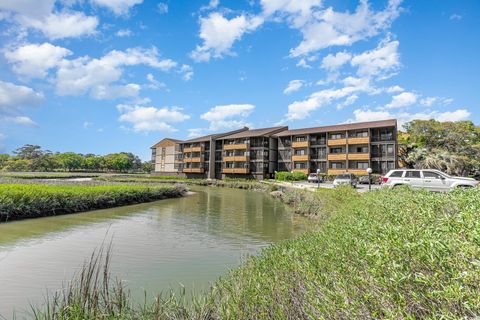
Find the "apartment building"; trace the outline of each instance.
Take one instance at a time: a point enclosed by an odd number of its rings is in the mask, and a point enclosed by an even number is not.
[[[275,171],[298,171],[308,173],[318,171],[327,174],[336,174],[347,172],[358,174],[365,174],[367,168],[371,167],[374,173],[385,173],[397,166],[397,120],[385,120],[368,122],[289,130],[287,126],[256,129],[243,128],[235,131],[205,136],[184,141],[165,139],[152,147],[152,159],[155,159],[155,174],[174,174],[189,177],[220,179],[228,177],[236,177],[262,179],[273,177]]]
[[[315,172],[319,169],[321,173],[333,175],[345,172],[350,172],[356,174],[365,174],[367,168],[372,168],[374,173],[385,173],[397,166],[397,124],[396,120],[379,121],[338,125],[283,131],[277,134],[278,138],[278,171],[298,171],[306,173]]]

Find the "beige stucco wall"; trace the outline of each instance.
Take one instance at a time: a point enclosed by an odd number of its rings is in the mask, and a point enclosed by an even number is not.
[[[155,168],[155,172],[172,172],[176,171],[174,166],[175,156],[175,146],[168,146],[163,148],[161,147],[157,147],[156,149]],[[162,149],[165,149],[165,153],[162,153]]]

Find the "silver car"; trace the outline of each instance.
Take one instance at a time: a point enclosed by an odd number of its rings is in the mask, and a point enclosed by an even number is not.
[[[336,187],[342,185],[349,185],[355,188],[357,187],[358,181],[357,177],[353,174],[349,173],[344,173],[336,176],[333,182],[333,186]]]
[[[414,188],[423,188],[432,191],[436,191],[440,192],[452,190],[452,189],[461,187],[466,188],[478,186],[479,182],[471,178],[451,176],[438,170],[428,169],[421,170],[407,169],[398,169],[389,171],[386,175],[381,178],[382,187],[387,188],[392,188],[405,185]]]

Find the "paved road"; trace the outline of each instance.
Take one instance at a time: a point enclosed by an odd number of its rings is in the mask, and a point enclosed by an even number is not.
[[[319,186],[315,183],[301,182],[285,182],[281,185],[296,187],[294,188],[305,189],[315,189]],[[367,185],[359,184],[356,189],[359,192],[365,192],[369,190],[369,186]],[[324,188],[334,188],[332,183],[320,183],[319,187]],[[372,185],[372,190],[379,189],[381,185]]]

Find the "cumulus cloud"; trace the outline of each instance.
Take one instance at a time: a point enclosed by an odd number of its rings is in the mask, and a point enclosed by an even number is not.
[[[386,110],[380,111],[378,110],[376,111],[368,109],[358,109],[353,112],[354,115],[354,119],[351,119],[350,122],[360,122],[380,120],[393,119],[393,118],[397,119],[400,127],[406,123],[415,119],[422,120],[428,120],[433,119],[439,121],[450,121],[454,122],[458,121],[467,120],[471,114],[468,110],[464,109],[458,109],[453,111],[441,112],[436,110],[429,112],[402,112],[392,113]]]
[[[244,15],[240,15],[230,19],[226,18],[221,14],[217,12],[214,12],[205,17],[200,18],[200,31],[199,36],[203,41],[203,45],[197,45],[196,49],[189,54],[195,61],[199,62],[208,61],[212,58],[219,58],[227,54],[231,54],[231,49],[235,41],[240,40],[245,33],[250,32],[254,30],[263,23],[263,19],[257,16],[252,17]]]
[[[100,6],[106,7],[112,11],[117,15],[122,15],[127,14],[132,7],[143,2],[143,0],[89,0],[92,2]]]
[[[134,106],[122,104],[117,105],[117,109],[121,114],[119,121],[131,124],[133,131],[138,132],[142,132],[163,131],[172,132],[178,130],[171,124],[182,122],[191,118],[190,116],[184,113],[182,108],[176,107],[166,107],[158,108],[151,106],[148,107],[136,105]]]
[[[98,59],[93,59],[89,57],[82,57],[72,60],[68,60],[64,59],[60,64],[57,72],[56,85],[56,93],[61,96],[72,95],[82,95],[88,93],[93,97],[99,99],[106,99],[113,98],[117,96],[135,96],[141,88],[135,84],[120,85],[115,83],[120,80],[123,74],[123,67],[127,66],[142,65],[146,65],[163,71],[167,71],[177,66],[177,63],[170,59],[159,59],[157,49],[130,48],[124,51],[112,50],[104,56]]]
[[[121,37],[129,37],[133,35],[132,31],[129,29],[122,29],[118,30],[115,34],[116,36]]]
[[[251,104],[231,104],[229,105],[222,105],[216,106],[212,108],[208,111],[200,116],[200,118],[210,122],[209,130],[213,131],[217,130],[226,129],[232,128],[233,129],[245,126],[247,125],[246,118],[252,113],[255,108],[255,106]]]
[[[403,92],[399,94],[394,96],[393,95],[391,102],[384,106],[388,109],[400,108],[409,106],[416,103],[417,101],[418,96],[414,93],[410,92]]]
[[[367,51],[353,57],[351,61],[351,65],[358,68],[356,73],[361,76],[376,76],[381,75],[386,78],[388,72],[395,71],[400,65],[398,50],[399,42],[397,41],[390,41],[387,39],[386,41],[382,41],[379,46],[375,49]]]
[[[299,90],[304,84],[305,82],[302,80],[291,80],[283,92],[285,94],[289,94]]]
[[[321,66],[323,66],[321,67],[330,71],[334,71],[341,67],[343,65],[347,63],[351,60],[352,56],[351,54],[345,51],[344,51],[334,54],[336,55],[330,54],[323,58]]]
[[[333,46],[348,46],[360,40],[368,38],[376,35],[382,30],[388,28],[391,24],[400,14],[400,7],[401,0],[390,0],[386,8],[381,11],[375,12],[370,9],[367,0],[362,0],[354,13],[344,12],[337,12],[331,7],[317,11],[312,15],[315,17],[299,27],[303,35],[303,40],[298,46],[290,51],[291,57],[297,57],[310,54],[312,52]]]
[[[21,125],[32,126],[36,125],[34,121],[28,117],[21,115],[23,108],[37,105],[43,101],[44,97],[42,93],[39,93],[28,87],[14,84],[8,82],[0,81],[0,121],[5,122],[12,123]]]
[[[420,104],[424,106],[429,107],[436,105],[443,105],[443,106],[451,104],[453,101],[454,100],[450,98],[438,97],[425,97],[420,100]]]
[[[13,64],[12,69],[17,75],[28,78],[44,78],[49,70],[59,65],[62,60],[67,56],[73,53],[69,50],[62,47],[53,45],[49,43],[44,43],[42,44],[29,44],[21,46],[13,50],[6,51],[4,55],[9,63]]]

